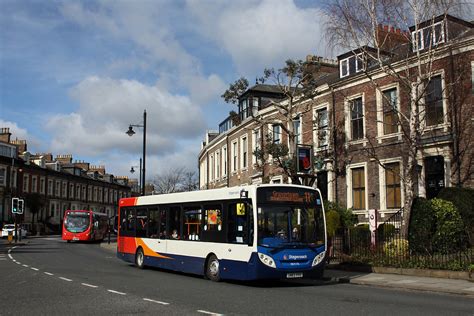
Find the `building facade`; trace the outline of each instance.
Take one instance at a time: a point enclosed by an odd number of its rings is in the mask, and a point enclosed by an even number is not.
[[[126,177],[116,177],[106,173],[104,166],[92,166],[83,161],[73,161],[72,155],[59,155],[54,158],[51,153],[31,155],[28,151],[26,141],[11,140],[11,134],[8,128],[0,128],[0,219],[2,223],[10,223],[14,221],[11,211],[12,204],[11,199],[16,196],[25,200],[24,212],[20,219],[28,228],[40,222],[42,229],[58,230],[65,211],[70,210],[88,209],[105,213],[111,216],[116,215],[118,206],[118,199],[125,197],[129,197],[132,193]]]
[[[415,195],[433,199],[443,187],[456,186],[473,187],[474,153],[473,122],[474,24],[447,15],[424,23],[417,30],[426,37],[434,36],[429,51],[423,46],[426,42],[406,41],[416,32],[406,33],[381,26],[380,33],[400,43],[400,49],[409,50],[407,55],[387,54],[386,61],[395,72],[410,73],[425,56],[431,68],[427,78],[412,77],[414,82],[422,82],[423,92],[418,92],[407,88],[396,76],[372,65],[369,55],[371,48],[352,51],[338,56],[335,68],[318,81],[316,97],[296,105],[307,108],[309,102],[312,109],[303,111],[287,124],[293,124],[296,139],[295,143],[311,146],[313,154],[313,174],[324,198],[352,209],[361,222],[366,222],[369,209],[377,209],[382,218],[398,211],[403,207],[405,190],[403,175],[407,165],[407,153],[412,149],[406,139],[409,129],[408,120],[415,94],[420,96],[417,101],[419,113],[416,128],[420,128],[416,160],[417,166],[416,189]],[[223,122],[218,131],[207,133],[199,156],[200,188],[204,189],[258,183],[268,183],[291,182],[270,158],[262,163],[257,162],[253,152],[266,141],[266,135],[270,135],[273,141],[288,143],[288,138],[279,124],[262,124],[262,117],[276,117],[280,114],[275,106],[262,107],[257,101],[251,116],[242,111],[247,107],[239,105],[239,114],[242,119],[239,125]],[[240,101],[250,105],[250,97],[262,89],[256,85],[243,94]],[[279,99],[278,89],[265,88],[274,101]],[[309,56],[307,62],[315,58]]]

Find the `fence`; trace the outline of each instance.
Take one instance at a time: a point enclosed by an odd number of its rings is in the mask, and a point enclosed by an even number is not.
[[[352,228],[339,231],[330,241],[330,251],[329,258],[330,262],[335,262],[342,263],[346,262],[368,264],[376,266],[382,266],[404,268],[417,268],[434,269],[457,270],[469,270],[474,262],[474,249],[461,235],[459,242],[454,244],[455,246],[442,248],[430,247],[425,247],[419,244],[416,239],[404,237],[401,230],[402,216],[402,209],[383,223],[379,225],[373,239],[368,225],[360,225]]]

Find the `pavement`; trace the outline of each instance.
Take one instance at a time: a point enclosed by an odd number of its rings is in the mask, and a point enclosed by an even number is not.
[[[328,267],[325,272],[325,278],[337,283],[346,283],[396,289],[400,290],[432,292],[437,293],[460,295],[472,297],[474,300],[474,275],[468,279],[453,279],[442,277],[431,277],[408,274],[400,274],[400,271],[390,274],[396,269],[378,269],[389,273],[367,272],[357,272],[337,269],[337,265],[333,265]],[[108,251],[115,252],[117,248],[115,240],[109,244],[106,240],[99,245]],[[3,247],[11,247],[11,245],[24,245],[28,243],[28,239],[22,240],[22,242],[17,244],[13,243],[9,245],[5,238],[0,243],[0,254]],[[428,275],[433,274],[426,271],[418,271],[417,274],[423,274]],[[450,275],[441,273],[440,275]]]

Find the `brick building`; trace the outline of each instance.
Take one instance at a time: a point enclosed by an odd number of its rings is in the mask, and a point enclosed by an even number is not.
[[[411,149],[404,136],[409,128],[403,119],[409,116],[411,97],[415,91],[406,88],[397,77],[371,64],[369,46],[339,55],[336,64],[309,56],[307,62],[315,61],[325,65],[326,75],[321,77],[317,85],[318,96],[304,103],[311,102],[311,111],[304,111],[293,119],[298,144],[312,145],[314,157],[313,173],[317,180],[315,185],[320,188],[324,197],[353,210],[361,222],[366,221],[368,209],[379,209],[382,218],[403,208],[404,196],[404,184],[403,175],[407,165],[407,152]],[[424,91],[418,101],[422,110],[417,123],[421,131],[417,156],[416,195],[430,198],[435,197],[441,188],[457,185],[474,188],[473,133],[473,120],[474,24],[451,16],[441,17],[420,24],[417,32],[420,42],[408,40],[416,33],[412,27],[411,32],[380,26],[378,34],[388,39],[385,43],[387,50],[392,49],[383,59],[396,71],[410,73],[416,65],[417,54],[422,57],[430,55],[432,69],[428,78],[413,78],[414,81],[423,82]],[[285,102],[277,87],[257,85],[250,88],[240,98],[239,108],[240,124],[232,124],[230,117],[221,123],[218,131],[208,131],[199,154],[200,188],[204,189],[264,182],[291,182],[276,166],[272,159],[266,160],[263,166],[258,166],[253,152],[265,141],[265,135],[269,134],[275,140],[287,143],[289,139],[277,124],[259,124],[254,117],[279,116],[275,106],[262,106],[262,96]],[[429,41],[433,49],[427,50],[425,39],[432,35],[433,42]]]
[[[12,222],[11,197],[19,197],[25,199],[25,210],[21,220],[29,226],[33,223],[40,222],[42,226],[57,230],[65,210],[72,209],[88,209],[103,212],[111,216],[116,214],[118,205],[118,199],[131,196],[131,190],[125,178],[116,179],[113,175],[106,173],[104,166],[92,166],[83,161],[73,161],[72,155],[59,155],[54,158],[51,153],[30,154],[27,150],[27,142],[23,140],[11,140],[11,134],[8,128],[0,128],[0,222]]]

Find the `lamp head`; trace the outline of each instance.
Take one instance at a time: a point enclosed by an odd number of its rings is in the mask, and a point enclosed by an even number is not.
[[[128,131],[127,130],[126,134],[131,137],[132,136],[136,133],[134,131],[132,125],[130,125]]]
[[[130,170],[130,174],[131,172],[133,174],[135,171],[133,165]]]

